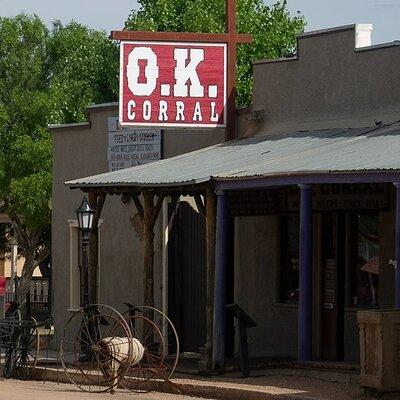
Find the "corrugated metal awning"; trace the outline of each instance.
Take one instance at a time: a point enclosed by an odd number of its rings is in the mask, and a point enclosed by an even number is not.
[[[260,177],[324,173],[350,173],[368,171],[400,171],[400,123],[382,127],[364,128],[334,129],[288,133],[275,136],[259,136],[234,140],[170,158],[147,164],[121,170],[73,180],[66,182],[68,186],[81,188],[90,187],[120,186],[150,187],[172,187],[197,184],[215,180],[236,180]]]

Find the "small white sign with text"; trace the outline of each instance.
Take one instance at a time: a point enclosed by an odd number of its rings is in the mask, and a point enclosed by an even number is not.
[[[118,117],[108,117],[108,155],[109,171],[113,171],[131,167],[159,160],[161,159],[161,130],[153,128],[139,128],[121,127],[118,121]]]

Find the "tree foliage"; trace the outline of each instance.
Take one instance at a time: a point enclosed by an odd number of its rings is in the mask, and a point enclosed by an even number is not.
[[[271,6],[265,5],[262,0],[237,0],[237,29],[239,33],[253,33],[253,43],[249,45],[245,44],[238,46],[237,55],[237,104],[241,106],[250,104],[252,89],[252,61],[267,58],[276,58],[283,57],[294,50],[296,42],[296,35],[304,30],[305,24],[304,17],[299,13],[293,17],[289,12],[285,1],[279,1]],[[126,29],[134,30],[192,32],[209,32],[216,33],[225,31],[225,0],[139,0],[140,9],[132,11],[125,24]]]
[[[113,101],[117,99],[118,47],[102,32],[95,31],[73,22],[65,26],[57,22],[50,31],[39,17],[21,14],[13,18],[0,18],[0,201],[3,211],[10,216],[13,230],[25,260],[22,275],[21,292],[26,291],[29,280],[36,266],[49,255],[50,223],[51,215],[49,207],[52,185],[52,167],[51,138],[47,128],[50,123],[62,123],[79,122],[85,120],[85,109],[89,103]]]

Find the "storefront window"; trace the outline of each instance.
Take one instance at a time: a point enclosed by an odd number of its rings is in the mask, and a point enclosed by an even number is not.
[[[280,302],[297,303],[299,296],[299,237],[300,233],[299,218],[299,214],[295,215],[290,215],[281,217],[281,263],[280,286]]]
[[[353,239],[357,243],[354,247],[356,253],[353,258],[351,274],[352,274],[352,286],[351,300],[353,306],[378,306],[379,302],[378,292],[379,284],[379,217],[377,213],[375,214],[363,214],[353,215]]]

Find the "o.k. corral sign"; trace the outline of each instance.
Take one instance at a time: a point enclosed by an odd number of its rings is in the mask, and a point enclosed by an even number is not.
[[[122,41],[120,52],[120,104],[119,121],[121,126],[194,127],[224,127],[226,123],[227,47],[226,43],[145,42],[141,41]]]

